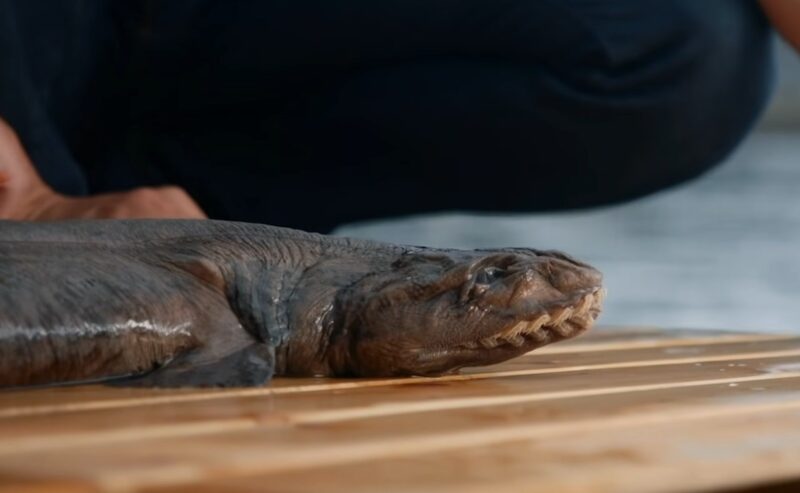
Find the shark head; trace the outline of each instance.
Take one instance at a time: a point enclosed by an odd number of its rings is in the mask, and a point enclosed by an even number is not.
[[[319,263],[305,275],[290,306],[294,329],[283,350],[285,373],[348,376],[436,375],[451,372],[463,367],[494,364],[523,354],[541,346],[576,336],[588,330],[599,315],[604,294],[601,275],[596,269],[559,252],[519,248],[471,251],[408,248],[402,251],[369,256],[340,258]]]

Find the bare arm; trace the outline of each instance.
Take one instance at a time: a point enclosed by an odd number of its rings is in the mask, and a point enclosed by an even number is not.
[[[76,218],[206,218],[205,214],[183,189],[172,186],[152,188],[140,188],[124,192],[102,194],[85,197],[70,197],[56,192],[41,179],[13,129],[0,117],[0,219],[29,220],[56,220]]]
[[[761,6],[771,23],[786,41],[792,45],[800,53],[800,1],[796,0],[760,0]]]

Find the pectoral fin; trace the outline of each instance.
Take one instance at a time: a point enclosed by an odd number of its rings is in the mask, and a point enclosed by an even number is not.
[[[114,385],[125,386],[156,387],[243,387],[260,386],[269,382],[274,372],[274,348],[265,344],[256,343],[221,357],[211,359],[202,348],[191,351],[162,367],[143,376],[115,381]]]

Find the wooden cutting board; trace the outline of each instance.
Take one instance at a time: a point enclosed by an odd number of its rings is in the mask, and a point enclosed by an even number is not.
[[[62,388],[0,391],[0,492],[23,492],[343,492],[669,492],[747,489],[769,483],[783,484],[787,491],[800,491],[800,336],[634,328],[601,328],[580,339],[547,347],[503,364],[439,378],[337,380],[321,379],[278,379],[266,388],[222,390],[159,390],[109,388],[99,385]]]

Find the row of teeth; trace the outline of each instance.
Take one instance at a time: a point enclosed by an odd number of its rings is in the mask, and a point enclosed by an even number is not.
[[[606,290],[600,289],[585,295],[573,306],[555,309],[532,320],[521,321],[499,334],[482,339],[478,341],[464,344],[467,349],[476,349],[480,347],[490,349],[503,344],[509,344],[516,347],[521,347],[527,342],[526,338],[544,342],[549,336],[547,329],[554,331],[563,338],[570,337],[590,328],[600,312],[601,306]]]

